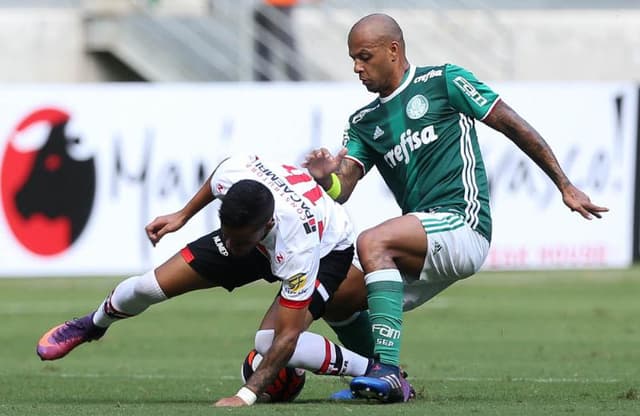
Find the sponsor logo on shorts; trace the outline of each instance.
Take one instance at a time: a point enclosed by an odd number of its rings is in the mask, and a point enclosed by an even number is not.
[[[440,250],[441,252],[442,247],[440,243],[436,241],[435,241],[432,248],[432,255],[436,255]]]
[[[229,256],[229,253],[218,235],[215,235],[213,238],[215,244],[220,254],[224,256]]]

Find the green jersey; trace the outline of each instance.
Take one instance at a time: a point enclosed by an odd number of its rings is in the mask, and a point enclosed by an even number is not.
[[[364,175],[375,165],[392,192],[403,213],[416,212],[454,212],[460,214],[472,228],[491,241],[491,224],[488,183],[474,125],[474,119],[483,120],[498,101],[498,95],[463,68],[449,64],[441,66],[423,67],[410,67],[399,87],[388,97],[380,97],[351,115],[345,134],[345,145],[348,150],[347,158],[354,160],[362,167]]]

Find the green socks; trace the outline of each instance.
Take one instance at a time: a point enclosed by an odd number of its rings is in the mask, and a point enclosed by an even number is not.
[[[374,351],[374,343],[369,315],[368,311],[362,311],[355,314],[350,318],[344,321],[338,322],[327,322],[336,334],[342,345],[348,349],[366,357],[373,357]]]
[[[365,276],[365,281],[368,293],[369,318],[372,327],[374,342],[374,353],[382,363],[399,366],[401,341],[403,294],[403,283],[399,271],[395,269],[386,269],[370,273]]]

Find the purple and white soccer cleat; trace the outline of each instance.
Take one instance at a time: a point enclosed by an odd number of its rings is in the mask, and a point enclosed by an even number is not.
[[[39,357],[43,360],[55,360],[63,357],[73,350],[77,346],[85,342],[90,342],[101,338],[106,331],[106,328],[101,328],[95,325],[92,320],[94,312],[81,318],[71,320],[52,328],[41,337],[38,343],[36,351]]]

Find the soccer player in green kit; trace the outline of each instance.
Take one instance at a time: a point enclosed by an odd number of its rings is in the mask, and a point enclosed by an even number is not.
[[[491,239],[491,219],[487,178],[473,122],[479,120],[508,137],[542,169],[556,185],[566,205],[587,219],[598,217],[609,209],[592,204],[589,197],[570,182],[545,140],[495,93],[468,71],[456,65],[417,67],[410,64],[406,57],[402,30],[394,19],[384,14],[372,14],[360,19],[352,28],[348,37],[349,54],[354,63],[354,71],[368,91],[379,94],[375,100],[352,115],[345,133],[343,149],[335,156],[325,149],[316,150],[308,154],[304,165],[329,194],[340,202],[346,201],[359,180],[375,166],[392,192],[403,213],[361,233],[357,241],[357,252],[363,271],[377,362],[366,375],[352,379],[350,389],[356,397],[372,397],[384,402],[401,401],[399,359],[403,311],[419,306],[458,280],[471,276],[478,271],[487,256]]]

